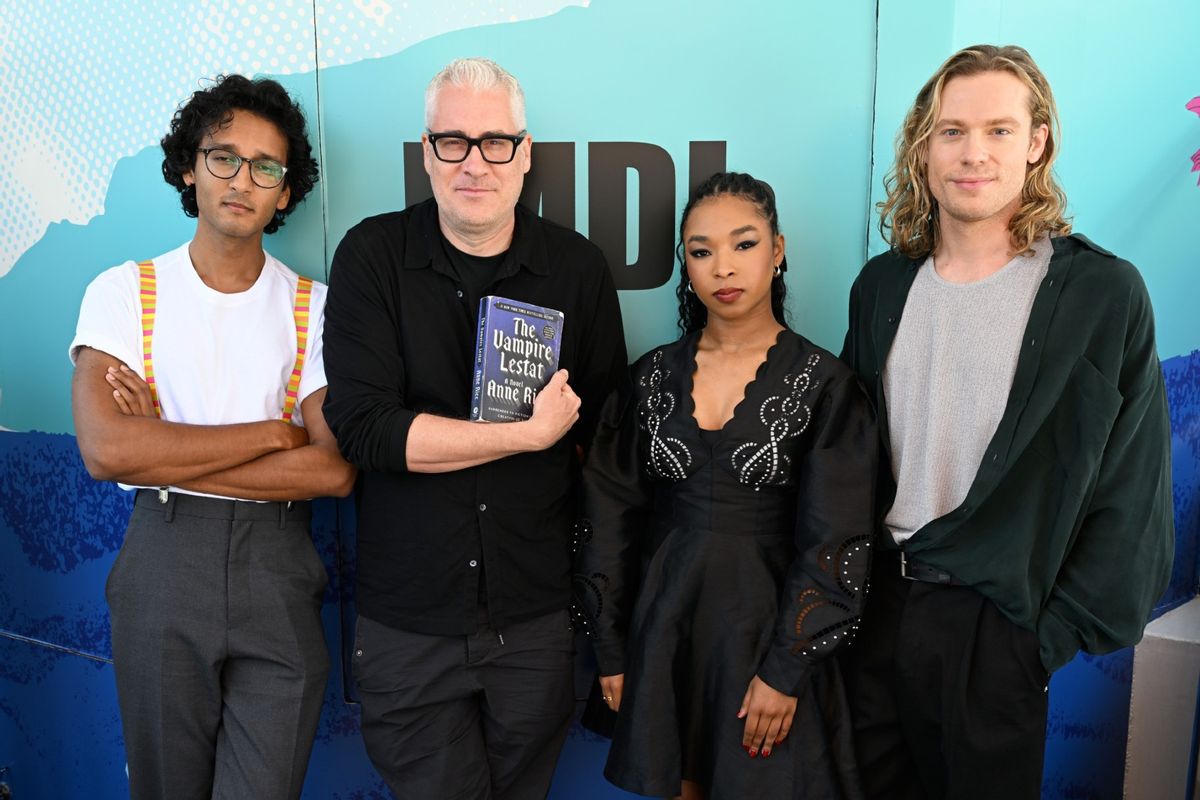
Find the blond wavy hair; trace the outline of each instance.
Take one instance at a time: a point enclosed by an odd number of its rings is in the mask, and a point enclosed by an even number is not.
[[[1045,148],[1038,162],[1028,167],[1018,209],[1009,222],[1011,248],[1014,253],[1027,252],[1036,238],[1045,233],[1064,235],[1070,233],[1071,225],[1065,216],[1066,196],[1053,175],[1052,168],[1057,154],[1060,131],[1056,105],[1048,82],[1027,51],[1018,46],[975,45],[959,51],[946,60],[920,91],[897,136],[895,162],[883,181],[887,198],[878,204],[881,235],[891,246],[910,258],[921,260],[935,250],[939,241],[939,222],[936,201],[929,188],[926,169],[929,139],[939,114],[943,88],[950,79],[995,71],[1011,72],[1028,88],[1033,129],[1046,123],[1048,132]]]

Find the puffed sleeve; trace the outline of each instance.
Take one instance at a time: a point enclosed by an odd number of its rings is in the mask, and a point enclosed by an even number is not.
[[[817,424],[813,448],[802,455],[797,471],[796,559],[789,569],[781,600],[774,639],[757,673],[762,680],[784,694],[797,695],[811,665],[829,655],[856,631],[863,604],[870,562],[878,455],[878,437],[872,411],[857,380],[848,374],[829,380],[813,419]]]
[[[574,617],[592,640],[601,676],[624,673],[626,635],[639,582],[642,534],[653,503],[653,484],[640,467],[637,401],[628,377],[608,397],[602,409],[591,449],[582,473],[582,516],[576,528],[577,546],[574,581]]]

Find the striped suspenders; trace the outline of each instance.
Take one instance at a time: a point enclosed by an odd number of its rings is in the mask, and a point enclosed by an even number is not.
[[[282,419],[286,422],[291,422],[298,396],[299,386],[306,355],[309,325],[309,314],[312,284],[312,280],[302,276],[298,280],[293,307],[293,312],[296,334],[296,357],[293,369],[287,383]]]
[[[307,350],[311,296],[313,281],[300,275],[294,297],[293,314],[296,332],[296,358],[285,392],[285,399],[281,417],[283,421],[291,423],[298,397],[299,386]],[[154,375],[152,355],[152,344],[156,310],[156,277],[153,261],[139,261],[140,288],[142,335],[142,351],[145,379],[151,394],[156,414],[161,418],[161,409]]]
[[[150,391],[156,415],[161,418],[161,409],[153,370],[152,355],[152,341],[156,310],[156,276],[152,260],[138,262],[140,277],[140,296],[142,312],[142,354],[145,379]]]

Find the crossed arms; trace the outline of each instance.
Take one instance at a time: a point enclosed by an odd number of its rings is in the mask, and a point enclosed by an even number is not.
[[[168,422],[155,417],[147,385],[117,358],[86,346],[78,352],[72,386],[72,405],[79,447],[86,468],[93,478],[146,486],[173,486],[209,494],[253,500],[295,500],[321,496],[347,496],[353,487],[356,471],[341,456],[321,410],[326,389],[311,393],[300,405],[307,429],[278,420],[207,426]]]

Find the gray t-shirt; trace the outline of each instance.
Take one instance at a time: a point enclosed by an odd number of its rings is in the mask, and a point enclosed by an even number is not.
[[[1035,241],[1031,253],[1018,255],[1002,268],[984,279],[964,284],[949,283],[937,274],[932,255],[922,264],[912,286],[883,375],[894,474],[897,482],[896,499],[884,521],[898,544],[925,525],[960,506],[977,474],[982,458],[1004,412],[1034,297],[1048,269],[1052,248],[1047,235]]]

